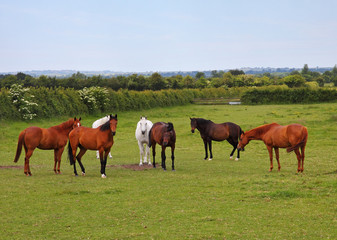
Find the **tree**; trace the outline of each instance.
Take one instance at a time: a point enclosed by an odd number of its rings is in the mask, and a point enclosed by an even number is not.
[[[297,87],[301,87],[305,86],[305,79],[300,75],[290,75],[288,76],[287,76],[283,79],[285,84],[289,87],[292,88]]]
[[[204,79],[205,77],[205,73],[203,72],[197,72],[195,76],[197,80],[198,79],[199,79],[203,77]]]
[[[229,70],[230,73],[234,76],[241,75],[245,75],[245,72],[242,70],[234,69],[236,70]]]
[[[302,75],[305,75],[310,73],[309,68],[307,64],[305,64],[301,72]]]
[[[165,79],[158,73],[153,73],[150,77],[149,79],[150,87],[153,90],[159,90],[167,88],[167,84]]]

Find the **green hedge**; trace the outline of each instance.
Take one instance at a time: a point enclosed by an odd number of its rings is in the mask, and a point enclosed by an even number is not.
[[[316,89],[304,88],[292,89],[285,86],[281,87],[251,88],[231,88],[227,89],[223,88],[199,89],[168,90],[152,91],[148,90],[143,92],[126,90],[114,91],[109,89],[107,94],[106,103],[98,103],[100,107],[93,112],[88,107],[81,99],[78,91],[71,89],[60,88],[52,89],[43,87],[37,88],[30,88],[29,93],[34,96],[33,101],[39,105],[33,107],[33,112],[37,114],[37,118],[47,118],[57,116],[76,116],[88,114],[107,113],[129,110],[150,109],[148,108],[182,105],[192,103],[195,98],[236,98],[241,97],[242,104],[277,104],[300,103],[312,103],[337,101],[337,91],[334,89]],[[2,88],[0,92],[0,119],[21,119],[20,113],[11,101],[8,89]]]
[[[155,91],[147,90],[142,92],[125,90],[115,91],[108,89],[107,104],[100,103],[100,108],[93,111],[90,110],[82,101],[77,90],[71,89],[66,89],[61,87],[54,89],[40,87],[38,88],[30,88],[28,93],[34,96],[31,100],[39,105],[33,107],[33,112],[38,116],[35,118],[47,118],[57,116],[76,116],[86,114],[96,114],[101,112],[106,113],[130,110],[148,109],[155,107],[161,107],[190,104],[194,98],[207,98],[228,97],[232,97],[233,94],[240,94],[243,90],[238,90],[219,88],[215,89],[201,89],[165,90]],[[0,119],[21,119],[20,112],[19,112],[11,101],[8,89],[3,88],[0,92]]]
[[[244,104],[248,104],[252,105],[257,104],[285,104],[308,103],[333,102],[337,101],[337,93],[336,89],[327,89],[321,88],[317,89],[303,88],[286,88],[282,87],[280,88],[260,88],[252,89],[245,91],[241,97],[241,102]]]

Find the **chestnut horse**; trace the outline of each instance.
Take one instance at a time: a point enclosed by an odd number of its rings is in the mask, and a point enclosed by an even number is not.
[[[106,178],[105,170],[107,161],[107,157],[114,142],[112,137],[115,135],[117,126],[117,114],[114,116],[110,115],[108,121],[99,127],[97,128],[79,127],[70,132],[69,136],[68,151],[68,155],[71,165],[74,165],[74,172],[75,176],[78,176],[75,163],[77,159],[82,171],[82,175],[85,175],[85,170],[81,160],[82,157],[88,149],[91,150],[97,150],[99,151],[101,166],[101,177]],[[77,147],[79,147],[81,152],[76,156]]]
[[[165,151],[166,147],[171,147],[172,172],[173,171],[175,170],[174,165],[174,161],[175,157],[174,154],[176,138],[176,134],[172,123],[156,122],[152,127],[149,134],[149,147],[153,146],[152,147],[153,163],[153,167],[156,168],[155,161],[155,153],[156,155],[155,148],[157,143],[162,146],[161,159],[162,160],[161,164],[162,168],[166,171],[166,164],[165,162],[166,158]]]
[[[308,134],[307,128],[299,124],[292,124],[284,126],[275,123],[260,126],[242,134],[238,145],[238,149],[244,150],[244,147],[248,144],[250,140],[262,140],[267,147],[269,153],[270,161],[270,172],[273,168],[273,148],[274,148],[278,165],[279,172],[281,167],[279,160],[279,148],[286,148],[288,152],[294,151],[297,157],[298,163],[298,167],[297,172],[303,172],[304,168],[305,147],[307,142]]]
[[[14,163],[18,161],[22,150],[22,146],[24,146],[25,152],[25,156],[24,173],[28,176],[32,175],[29,164],[29,160],[32,155],[35,148],[46,150],[54,149],[54,172],[61,174],[60,169],[61,157],[65,146],[67,142],[70,131],[77,127],[81,126],[80,122],[81,118],[77,119],[76,117],[73,119],[69,119],[68,121],[64,122],[59,125],[50,127],[46,129],[33,126],[29,127],[22,131],[19,135],[17,149],[15,158]],[[56,168],[57,162],[58,164],[57,170]]]
[[[243,132],[240,126],[236,124],[231,122],[227,122],[219,124],[214,123],[210,120],[208,120],[201,118],[190,118],[191,122],[191,132],[194,133],[195,129],[198,129],[202,138],[204,142],[205,152],[205,156],[204,160],[208,159],[207,143],[209,146],[210,156],[209,160],[212,160],[213,157],[212,152],[212,140],[217,141],[221,141],[226,140],[233,146],[233,150],[230,154],[230,159],[232,159],[234,153],[237,148],[238,142],[240,136]],[[238,161],[240,157],[240,152],[238,149],[237,154],[237,158],[234,160]]]

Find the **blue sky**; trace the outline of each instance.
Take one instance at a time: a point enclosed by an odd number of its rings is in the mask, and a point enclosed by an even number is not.
[[[264,1],[224,0],[193,1],[185,0],[140,0],[110,0],[77,1],[73,0],[35,1],[0,0],[0,72],[39,70],[107,70],[124,72],[214,70],[248,67],[302,67],[307,64],[311,67],[333,67],[337,62],[337,0],[288,0],[280,1],[268,0]]]

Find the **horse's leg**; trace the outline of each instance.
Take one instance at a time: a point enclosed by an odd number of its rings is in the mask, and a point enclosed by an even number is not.
[[[150,149],[148,145],[146,143],[146,149],[145,156],[147,156],[148,164],[149,165],[151,165],[150,154]]]
[[[100,159],[99,151],[96,151],[96,158],[99,159]]]
[[[278,171],[280,171],[281,167],[279,159],[279,148],[276,147],[274,148],[275,152],[276,158],[278,165]]]
[[[107,157],[109,150],[107,151],[104,150],[103,147],[99,150],[100,154],[101,170],[101,176],[102,178],[106,178],[105,170],[107,161]]]
[[[139,141],[138,140],[138,144],[140,152],[140,161],[139,166],[142,166],[144,164],[142,163],[144,152],[144,148],[143,144]],[[145,163],[145,160],[144,161]]]
[[[58,149],[54,149],[54,171],[56,175],[57,173],[56,168],[57,164],[57,160],[58,162],[57,157],[57,153]]]
[[[24,172],[26,175],[27,176],[31,176],[32,174],[30,170],[29,161],[29,160],[31,157],[33,153],[34,149],[32,150],[27,148],[27,149],[25,148],[26,151],[25,158]]]
[[[271,172],[273,168],[273,151],[272,147],[268,146],[267,147],[269,153],[270,161],[270,170],[269,171]]]
[[[162,146],[161,158],[162,162],[161,164],[163,169],[164,169],[165,172],[166,170],[166,162],[165,164],[166,158],[165,151],[166,147],[164,146]]]
[[[109,158],[112,158],[111,152],[109,152]]]
[[[80,152],[79,153],[76,157],[77,160],[79,165],[80,165],[81,170],[82,172],[82,176],[85,176],[85,169],[81,161],[82,156],[84,155],[87,150],[88,149],[82,148],[80,148]]]
[[[155,156],[156,152],[155,149],[156,143],[152,143],[152,148],[153,162],[153,167],[156,168],[155,160]]]
[[[230,155],[230,160],[234,159],[233,158],[234,153],[237,148],[238,142],[232,139],[233,138],[228,138],[227,140],[233,147],[233,149]],[[237,156],[235,160],[236,161],[238,161],[240,157],[239,150],[237,152]]]
[[[301,151],[302,165],[301,172],[305,171],[304,170],[304,165],[305,151],[305,146],[303,146],[301,147]]]
[[[204,141],[205,152],[205,156],[204,160],[206,160],[208,157],[208,153],[207,144],[207,140],[206,139],[202,140]]]
[[[210,156],[209,161],[211,161],[213,157],[212,152],[212,141],[210,140],[208,144],[209,144],[209,148]]]
[[[175,171],[174,162],[175,157],[174,154],[175,146],[173,146],[175,145],[171,146],[171,153],[172,167],[172,171]]]
[[[61,174],[60,169],[61,159],[64,149],[64,147],[61,148],[57,150],[53,150],[56,151],[56,156],[58,164],[57,173],[55,167],[54,168],[55,173]]]
[[[294,151],[297,157],[298,162],[298,166],[297,173],[301,172],[301,156],[299,148],[297,149],[294,150]]]

